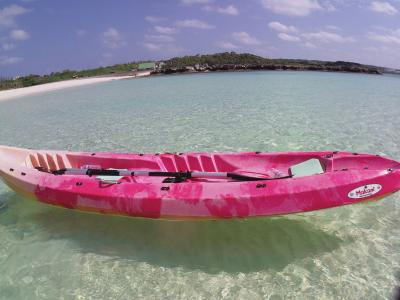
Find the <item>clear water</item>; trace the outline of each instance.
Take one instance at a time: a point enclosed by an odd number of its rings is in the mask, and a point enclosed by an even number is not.
[[[0,299],[262,299],[386,299],[392,297],[400,269],[399,194],[376,203],[346,207],[286,217],[266,218],[237,221],[174,222],[101,216],[54,208],[26,200],[0,184],[0,201],[5,205],[0,210]],[[400,159],[400,77],[306,72],[253,72],[171,76],[119,81],[57,91],[0,103],[0,143],[22,147],[98,151],[137,151],[141,152],[182,151],[257,151],[338,150],[378,153]]]

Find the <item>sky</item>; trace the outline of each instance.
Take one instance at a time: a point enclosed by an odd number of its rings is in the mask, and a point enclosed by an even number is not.
[[[290,58],[351,61],[387,67],[400,68],[400,0],[172,0],[71,0],[65,1],[43,0],[0,0],[0,77],[34,74],[42,74],[69,69],[77,70],[140,60],[163,59],[178,56],[233,51],[240,53],[246,52],[272,58]]]

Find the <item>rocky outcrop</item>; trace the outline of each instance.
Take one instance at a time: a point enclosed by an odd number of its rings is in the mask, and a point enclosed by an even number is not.
[[[153,71],[152,74],[168,74],[181,73],[206,72],[229,71],[264,70],[279,70],[284,71],[288,70],[293,71],[315,71],[338,72],[363,73],[370,74],[382,74],[379,70],[375,68],[368,68],[360,65],[354,64],[351,65],[343,63],[343,64],[338,63],[336,64],[331,64],[321,65],[317,64],[313,65],[291,65],[269,64],[252,64],[244,65],[228,64],[214,65],[192,66],[187,66],[176,68],[166,68],[159,70]]]

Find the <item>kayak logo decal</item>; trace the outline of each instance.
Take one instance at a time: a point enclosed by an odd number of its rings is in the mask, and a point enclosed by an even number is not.
[[[352,199],[360,199],[364,198],[369,197],[379,192],[382,188],[383,187],[379,184],[368,184],[354,189],[348,193],[348,197]]]

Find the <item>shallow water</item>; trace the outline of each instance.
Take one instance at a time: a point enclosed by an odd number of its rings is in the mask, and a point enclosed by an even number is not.
[[[396,274],[400,271],[399,194],[391,196],[383,201],[291,216],[234,221],[174,222],[94,215],[50,207],[24,199],[0,184],[0,299],[126,299],[139,298],[162,299],[219,299],[223,298],[250,299],[386,299],[392,297],[396,283]],[[97,151],[136,151],[141,152],[182,151],[271,151],[342,150],[377,153],[400,159],[400,77],[308,72],[248,72],[170,76],[118,81],[57,91],[0,103],[0,144],[37,148]]]

